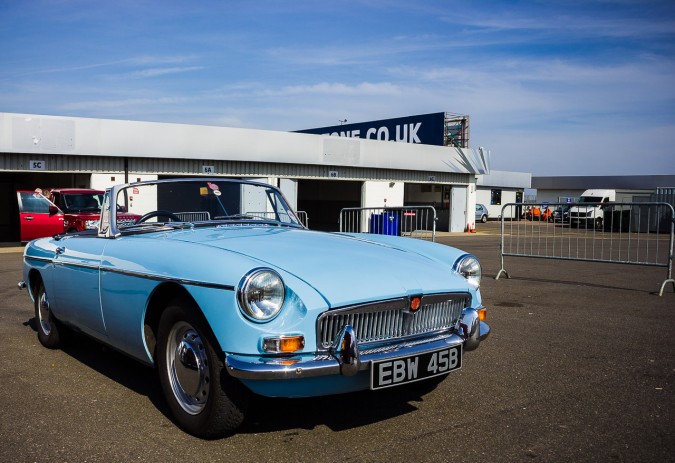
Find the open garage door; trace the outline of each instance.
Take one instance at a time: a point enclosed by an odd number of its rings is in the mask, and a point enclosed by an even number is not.
[[[13,172],[11,173],[0,173],[0,242],[20,242],[19,212],[16,193],[17,190],[34,190],[38,188],[44,189],[61,187],[62,188],[90,188],[91,174],[43,173],[31,173]]]
[[[421,184],[407,183],[405,187],[404,205],[409,206],[433,206],[436,211],[437,221],[436,226],[438,231],[449,231],[449,222],[452,194],[451,196],[452,186],[448,185],[434,184]]]
[[[309,229],[328,231],[338,231],[338,222],[340,209],[350,207],[361,207],[362,182],[356,181],[321,180],[298,180],[298,210],[306,211],[309,216]]]

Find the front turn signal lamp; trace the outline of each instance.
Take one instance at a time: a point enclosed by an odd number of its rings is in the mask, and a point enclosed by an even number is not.
[[[269,337],[263,339],[263,351],[270,353],[291,353],[303,350],[306,342],[303,335],[296,335],[294,336],[289,336]]]
[[[486,321],[487,317],[487,309],[485,308],[479,308],[481,309],[477,309],[478,317],[480,321]]]

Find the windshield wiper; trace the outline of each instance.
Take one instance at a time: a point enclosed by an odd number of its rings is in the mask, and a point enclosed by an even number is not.
[[[165,228],[175,229],[194,228],[194,223],[190,222],[141,222],[143,223],[125,225],[120,227],[120,231],[130,231],[151,230]]]

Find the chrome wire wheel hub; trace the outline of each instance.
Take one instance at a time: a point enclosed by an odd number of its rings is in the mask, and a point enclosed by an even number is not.
[[[183,322],[178,322],[172,328],[167,341],[166,358],[169,379],[174,396],[179,404],[186,413],[193,415],[200,413],[205,407],[209,394],[210,380],[208,360],[206,348],[197,331],[190,324]]]
[[[48,336],[51,332],[52,328],[50,320],[50,307],[46,292],[42,292],[39,299],[38,304],[38,313],[39,321],[40,328],[43,333]]]

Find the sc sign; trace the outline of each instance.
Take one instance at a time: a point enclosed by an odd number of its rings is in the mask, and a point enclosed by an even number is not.
[[[46,161],[40,160],[30,160],[29,163],[29,170],[35,170],[42,171],[47,170],[46,165]]]

